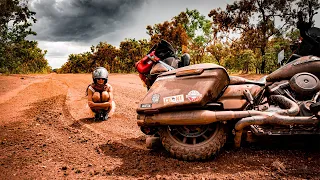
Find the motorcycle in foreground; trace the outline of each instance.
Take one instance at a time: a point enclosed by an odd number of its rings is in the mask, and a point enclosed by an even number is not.
[[[258,81],[254,81],[235,76],[229,76],[225,68],[215,64],[198,64],[186,66],[175,69],[162,64],[160,69],[156,67],[159,63],[153,60],[148,72],[157,70],[156,77],[149,90],[137,108],[137,124],[146,135],[158,134],[165,149],[174,157],[184,160],[196,160],[207,159],[218,153],[227,141],[227,135],[234,135],[234,141],[235,147],[241,147],[242,133],[250,131],[255,135],[285,135],[320,134],[320,58],[316,56],[318,52],[314,52],[314,48],[320,48],[320,42],[314,32],[320,29],[308,28],[301,32],[303,39],[300,48],[300,54],[296,54],[290,58],[288,62],[279,69]],[[310,46],[308,53],[301,51],[306,44]],[[300,27],[300,32],[304,29]]]

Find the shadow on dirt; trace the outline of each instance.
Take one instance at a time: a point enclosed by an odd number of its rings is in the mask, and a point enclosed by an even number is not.
[[[98,120],[94,120],[93,116],[92,118],[84,118],[77,120],[73,121],[73,122],[70,126],[72,127],[79,128],[83,125],[81,124],[94,124],[103,122],[102,120],[96,121]]]
[[[122,165],[110,171],[105,172],[108,175],[126,175],[136,177],[154,177],[157,175],[174,175],[178,178],[182,178],[193,175],[210,172],[210,173],[229,174],[235,174],[241,172],[247,172],[263,170],[272,172],[273,178],[282,177],[287,177],[312,178],[318,177],[318,170],[320,167],[320,154],[316,147],[311,146],[307,148],[299,145],[289,146],[287,145],[293,143],[289,141],[284,142],[281,140],[273,140],[268,146],[264,146],[269,143],[263,143],[264,147],[257,144],[245,144],[245,146],[239,149],[234,149],[231,144],[227,144],[226,146],[217,157],[206,161],[198,162],[191,162],[183,161],[172,158],[169,154],[163,147],[155,150],[151,150],[139,149],[116,142],[109,142],[100,146],[101,151],[104,155],[119,158],[123,161]],[[275,161],[280,162],[286,169],[280,173],[277,170],[274,166]],[[129,139],[126,141],[132,141],[142,145],[144,142],[142,137]]]
[[[300,150],[315,151],[319,151],[320,149],[320,135],[296,135],[292,136],[266,136],[256,137],[256,142],[251,143],[245,142],[244,141],[243,146],[252,148],[256,149],[275,150],[279,149],[280,150]]]
[[[90,124],[99,123],[103,121],[97,121],[93,118],[95,117],[90,117],[92,118],[84,118],[77,120],[85,124]]]

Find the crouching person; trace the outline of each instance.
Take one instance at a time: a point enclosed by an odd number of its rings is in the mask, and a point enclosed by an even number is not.
[[[106,120],[112,116],[115,110],[115,103],[113,100],[113,90],[111,85],[107,83],[108,81],[108,71],[103,67],[98,67],[92,72],[93,83],[89,85],[87,89],[88,101],[88,105],[95,114],[95,120]]]

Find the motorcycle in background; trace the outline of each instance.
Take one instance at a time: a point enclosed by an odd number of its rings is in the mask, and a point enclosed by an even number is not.
[[[290,57],[287,63],[274,72],[258,81],[254,81],[235,76],[230,76],[224,67],[214,64],[198,64],[170,69],[158,59],[155,51],[148,54],[148,61],[152,61],[147,73],[142,73],[145,82],[150,81],[149,90],[137,108],[137,124],[145,134],[150,135],[158,134],[165,149],[174,157],[184,160],[196,160],[207,159],[217,154],[225,144],[228,135],[233,136],[235,147],[240,147],[243,132],[251,131],[255,135],[289,135],[320,134],[320,58],[316,56],[320,51],[320,40],[317,35],[320,31],[318,28],[305,27],[301,21],[299,29],[303,39],[297,53]],[[153,79],[151,71],[156,69],[158,63],[166,70],[155,72],[157,78]]]

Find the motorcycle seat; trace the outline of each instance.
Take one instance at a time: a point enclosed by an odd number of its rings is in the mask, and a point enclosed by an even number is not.
[[[253,84],[261,86],[264,86],[266,83],[266,77],[268,76],[265,76],[258,80],[251,80],[244,78],[236,76],[230,76],[230,81],[229,85],[233,85],[246,84]]]

